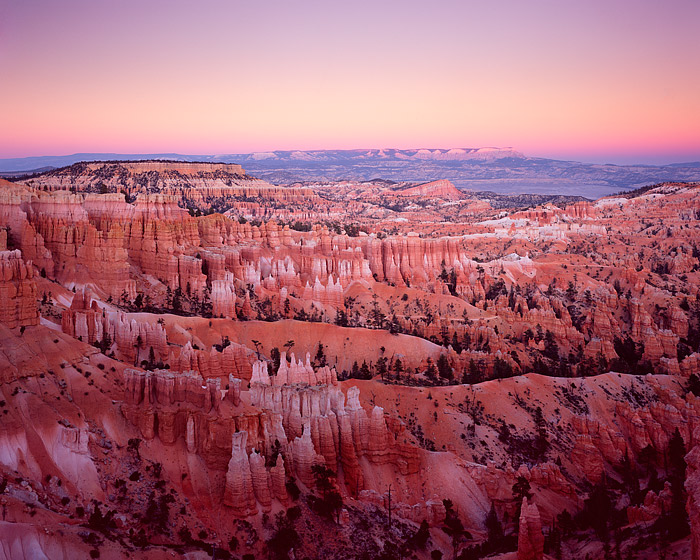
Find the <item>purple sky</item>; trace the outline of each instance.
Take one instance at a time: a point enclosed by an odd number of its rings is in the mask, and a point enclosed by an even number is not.
[[[592,161],[659,162],[700,160],[700,3],[696,0],[558,1],[388,1],[320,2],[203,0],[197,1],[21,0],[0,3],[0,117],[4,132],[0,141],[0,157],[93,152],[233,153],[281,149],[312,149],[512,146],[530,155]]]

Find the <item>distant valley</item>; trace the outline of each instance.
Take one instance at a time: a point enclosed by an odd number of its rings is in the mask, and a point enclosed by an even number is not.
[[[700,179],[700,162],[681,163],[669,165],[627,165],[595,164],[530,157],[510,148],[458,148],[409,150],[384,149],[258,152],[245,154],[207,155],[185,155],[172,153],[150,154],[123,154],[81,153],[64,156],[51,156],[5,159],[0,159],[0,175],[4,176],[66,166],[80,161],[161,159],[242,164],[250,174],[275,184],[292,184],[297,182],[382,179],[394,181],[418,182],[448,179],[461,190],[488,191],[501,194],[551,194],[586,197],[592,199],[649,184],[667,181],[696,181]]]

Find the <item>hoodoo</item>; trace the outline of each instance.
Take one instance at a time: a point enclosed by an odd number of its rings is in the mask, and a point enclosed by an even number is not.
[[[128,547],[151,552],[229,549],[231,557],[271,555],[284,535],[295,543],[295,557],[384,557],[392,547],[420,559],[497,554],[531,560],[582,553],[604,558],[607,534],[615,534],[622,555],[631,554],[658,529],[680,556],[698,555],[696,428],[700,420],[700,275],[695,213],[700,212],[700,187],[694,184],[664,184],[619,198],[526,208],[517,200],[478,203],[445,180],[416,184],[342,182],[335,185],[273,186],[251,177],[235,165],[169,162],[84,163],[1,186],[0,203],[0,502],[28,548],[50,557],[59,548],[81,558],[97,539],[123,557]],[[48,529],[41,535],[32,531],[37,519]],[[664,229],[649,225],[663,215]]]

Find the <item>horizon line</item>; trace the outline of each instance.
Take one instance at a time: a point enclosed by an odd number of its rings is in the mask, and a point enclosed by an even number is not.
[[[635,156],[621,154],[606,160],[595,156],[591,157],[563,155],[559,156],[543,155],[530,155],[512,146],[480,146],[476,147],[450,147],[446,148],[426,147],[404,148],[383,147],[379,148],[334,148],[312,149],[286,149],[256,150],[245,152],[217,152],[192,154],[173,151],[126,152],[107,151],[101,152],[79,151],[71,153],[31,155],[8,157],[3,157],[0,153],[0,161],[37,159],[42,158],[64,158],[83,155],[96,156],[104,155],[113,156],[162,156],[201,157],[249,156],[255,154],[289,152],[351,152],[392,150],[393,151],[417,151],[424,150],[435,151],[466,150],[477,151],[486,149],[499,150],[508,150],[519,152],[525,159],[543,159],[602,165],[628,166],[641,165],[659,167],[696,163],[700,163],[700,153],[696,158],[684,159],[680,158],[675,160],[664,158],[663,154],[650,154],[634,160]],[[647,160],[657,160],[664,159],[665,163],[651,163]]]

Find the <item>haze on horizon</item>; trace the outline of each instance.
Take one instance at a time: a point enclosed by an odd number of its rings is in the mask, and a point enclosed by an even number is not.
[[[467,2],[448,0],[431,4],[415,1],[354,3],[203,0],[194,9],[189,2],[157,0],[139,1],[35,0],[0,4],[0,115],[4,133],[0,142],[0,158],[92,152],[212,154],[294,149],[419,148],[511,146],[527,155],[615,163],[664,163],[700,160],[700,45],[695,34],[700,17],[700,3],[692,0],[592,2],[531,1]]]

